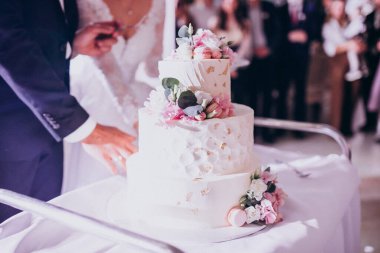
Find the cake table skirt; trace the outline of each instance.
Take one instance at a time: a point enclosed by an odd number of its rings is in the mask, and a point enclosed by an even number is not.
[[[237,239],[218,243],[209,243],[196,241],[178,242],[171,242],[185,252],[238,252],[242,253],[249,252],[316,252],[352,253],[360,252],[360,210],[358,192],[359,179],[357,171],[345,158],[337,155],[322,156],[311,156],[283,151],[256,145],[255,149],[264,164],[272,164],[272,170],[278,173],[280,185],[289,196],[285,205],[282,210],[284,221],[274,226],[269,226],[254,234]],[[73,252],[89,253],[94,252],[142,252],[138,249],[127,245],[121,245],[89,235],[73,231],[60,224],[23,212],[11,218],[0,225],[0,251],[7,253],[15,252],[19,253],[30,252],[46,253]],[[51,201],[55,204],[96,218],[112,222],[107,209],[113,196],[126,186],[125,179],[120,177],[112,177],[65,194]],[[294,171],[294,167],[311,175],[305,178],[299,177]]]

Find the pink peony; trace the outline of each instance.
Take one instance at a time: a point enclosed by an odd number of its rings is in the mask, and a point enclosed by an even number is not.
[[[279,207],[283,206],[284,205],[286,196],[287,196],[284,191],[280,188],[276,188],[275,192],[273,193],[269,193],[267,192],[263,194],[264,198],[271,202],[274,211],[277,212],[279,211]]]
[[[211,59],[212,57],[212,52],[210,48],[208,47],[196,47],[194,50],[194,59]]]

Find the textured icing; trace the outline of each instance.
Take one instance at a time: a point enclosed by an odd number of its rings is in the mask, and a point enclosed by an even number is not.
[[[252,169],[253,163],[253,110],[246,106],[234,104],[235,116],[223,119],[211,119],[203,121],[190,121],[186,120],[174,121],[167,124],[159,120],[159,116],[150,112],[147,108],[139,110],[139,153],[148,159],[155,161],[157,168],[152,169],[152,174],[156,173],[170,177],[206,178],[215,175],[224,175],[242,172],[246,172]]]
[[[209,60],[189,60],[185,61],[175,60],[165,60],[159,62],[159,66],[160,80],[167,77],[172,77],[177,79],[184,85],[189,88],[194,87],[195,89],[207,92],[215,96],[220,95],[226,95],[229,99],[231,96],[230,69],[230,60],[226,59],[213,60],[207,59]]]
[[[152,171],[156,170],[160,172],[163,168],[156,165],[154,161],[150,160],[139,154],[128,160],[128,186],[127,197],[129,206],[127,216],[137,219],[149,220],[150,224],[167,227],[183,227],[188,228],[211,227],[217,227],[228,226],[227,216],[230,209],[238,204],[239,199],[248,188],[250,183],[250,173],[241,173],[204,179],[176,178],[156,175],[152,177]]]

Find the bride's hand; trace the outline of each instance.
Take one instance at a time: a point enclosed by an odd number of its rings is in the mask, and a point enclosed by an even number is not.
[[[82,54],[92,56],[100,56],[110,51],[115,43],[117,43],[117,36],[120,35],[117,28],[118,24],[113,21],[111,22],[101,22],[97,23],[87,26],[82,29],[78,31],[74,39],[73,46],[73,55]]]
[[[119,130],[119,129],[98,124],[95,128],[93,132],[85,139],[81,143],[94,146],[100,151],[103,158],[114,174],[117,174],[118,170],[118,166],[121,166],[123,170],[126,170],[126,156],[136,152],[136,147],[132,144],[135,140],[135,138]]]

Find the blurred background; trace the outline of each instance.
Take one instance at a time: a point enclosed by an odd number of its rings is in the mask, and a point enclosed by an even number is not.
[[[250,106],[255,110],[255,116],[330,124],[340,131],[347,139],[353,151],[353,163],[358,168],[362,181],[360,189],[362,204],[362,252],[380,252],[380,120],[378,112],[380,108],[380,68],[379,63],[380,41],[380,0],[216,0],[178,0],[176,11],[176,29],[191,22],[195,28],[209,29],[233,42],[232,47],[240,56],[250,60],[250,65],[232,73],[232,85],[233,101]],[[289,132],[255,128],[255,142],[273,146],[281,149],[296,150],[312,154],[329,154],[339,151],[334,143],[326,137],[310,135],[298,132]]]

